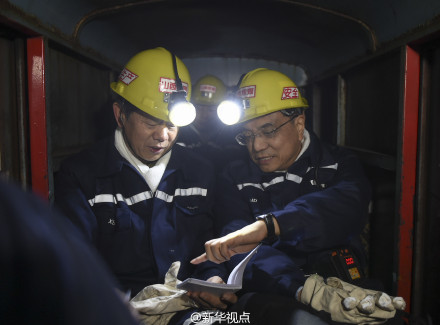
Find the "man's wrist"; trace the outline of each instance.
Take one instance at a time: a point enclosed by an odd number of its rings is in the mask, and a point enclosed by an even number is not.
[[[274,220],[275,216],[271,213],[262,215],[256,217],[256,220],[260,220],[264,221],[265,224],[267,229],[267,235],[265,239],[265,241],[267,241],[271,243],[276,242],[277,238],[275,231],[275,227]]]

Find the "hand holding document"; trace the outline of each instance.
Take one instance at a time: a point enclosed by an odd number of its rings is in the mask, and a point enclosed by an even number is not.
[[[226,285],[225,283],[219,284],[193,278],[189,278],[178,284],[177,283],[177,288],[188,291],[201,292],[208,292],[217,296],[221,296],[223,293],[230,292],[236,292],[242,288],[242,283],[243,275],[246,265],[257,251],[261,244],[260,244],[255,248],[234,268],[229,276]]]

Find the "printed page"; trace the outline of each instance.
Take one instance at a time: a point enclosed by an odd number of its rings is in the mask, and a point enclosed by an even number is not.
[[[198,279],[193,278],[189,278],[178,284],[176,288],[188,291],[201,292],[209,292],[215,295],[220,296],[226,292],[236,292],[242,288],[242,284],[243,274],[246,266],[249,261],[256,252],[261,245],[261,243],[247,255],[233,270],[230,275],[226,284],[214,283]]]
[[[243,274],[246,266],[249,261],[256,252],[261,245],[261,243],[249,253],[233,270],[228,278],[227,284],[234,285],[240,285],[241,287],[243,276]]]

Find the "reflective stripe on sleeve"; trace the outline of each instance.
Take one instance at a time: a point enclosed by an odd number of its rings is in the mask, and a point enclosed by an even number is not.
[[[322,166],[318,168],[321,168],[333,169],[337,170],[338,168],[338,163],[336,163],[332,165]],[[305,172],[307,173],[311,170],[317,167],[308,167],[307,171]]]
[[[88,200],[88,201],[91,207],[92,206],[98,203],[112,203],[116,204],[119,200],[119,202],[124,202],[128,205],[132,205],[139,202],[152,198],[153,196],[151,191],[145,191],[128,198],[124,198],[121,193],[120,195],[119,193],[115,195],[111,194],[101,194],[97,195],[92,199]]]
[[[269,182],[263,183],[262,184],[258,183],[246,183],[238,184],[236,185],[238,189],[238,190],[242,190],[244,188],[248,186],[250,186],[263,190],[268,187],[275,184],[283,182],[285,180],[292,181],[298,184],[300,184],[303,180],[303,178],[295,174],[290,173],[286,173],[285,178],[284,176],[280,176],[276,177]],[[333,164],[325,166],[318,167],[320,168],[333,169],[337,170],[338,168],[338,163]],[[306,174],[315,168],[316,167],[308,167]]]
[[[319,167],[322,168],[334,169],[337,170],[338,168],[338,163],[336,163],[332,165],[325,166]]]
[[[263,190],[263,188],[261,184],[253,183],[244,183],[242,184],[237,184],[237,188],[240,190],[242,190],[244,187],[251,186],[255,187],[259,189]]]
[[[153,198],[153,193],[150,191],[146,191],[135,195],[128,198],[125,198],[119,193],[115,195],[113,194],[101,194],[97,195],[92,199],[88,200],[91,207],[98,203],[111,203],[124,202],[128,205],[132,205],[137,203],[143,201]],[[196,187],[191,188],[183,189],[176,189],[174,195],[170,195],[162,191],[156,191],[154,195],[157,198],[169,203],[172,202],[175,196],[207,196],[207,189]]]
[[[294,182],[299,184],[300,183],[302,182],[302,177],[298,176],[299,175],[291,174],[287,173],[286,178],[286,179]]]
[[[237,188],[240,190],[248,186],[252,186],[257,188],[261,190],[263,190],[269,186],[284,182],[285,180],[292,181],[296,183],[301,183],[302,179],[300,176],[293,174],[286,173],[286,175],[284,176],[280,176],[276,177],[269,182],[261,183],[263,184],[255,183],[249,183],[237,184]]]
[[[156,197],[163,200],[164,201],[168,202],[172,202],[175,196],[207,196],[207,189],[196,187],[192,187],[194,188],[181,189],[179,188],[175,190],[174,196],[161,191],[156,191],[155,196]]]

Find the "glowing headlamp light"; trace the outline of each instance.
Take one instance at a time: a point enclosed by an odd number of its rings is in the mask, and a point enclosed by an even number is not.
[[[225,100],[220,103],[217,108],[217,114],[219,118],[224,124],[231,125],[235,124],[240,121],[241,118],[244,113],[245,106],[242,99],[238,96],[236,94],[237,91],[245,74],[243,74],[240,78],[235,88],[234,95],[231,95]]]
[[[172,123],[177,126],[185,126],[193,122],[196,116],[196,111],[194,105],[187,101],[186,98],[187,93],[183,88],[181,79],[178,74],[177,67],[176,58],[174,54],[172,55],[173,61],[173,66],[175,74],[176,80],[176,91],[170,94],[170,99],[168,107],[169,113],[169,118]]]
[[[186,91],[182,90],[171,93],[170,97],[169,110],[169,118],[172,123],[177,126],[185,126],[193,122],[196,116],[196,111],[194,105],[186,100]]]
[[[238,99],[232,98],[231,98],[221,102],[217,108],[217,114],[219,118],[224,124],[231,125],[236,124],[240,119],[243,114],[243,107]]]

